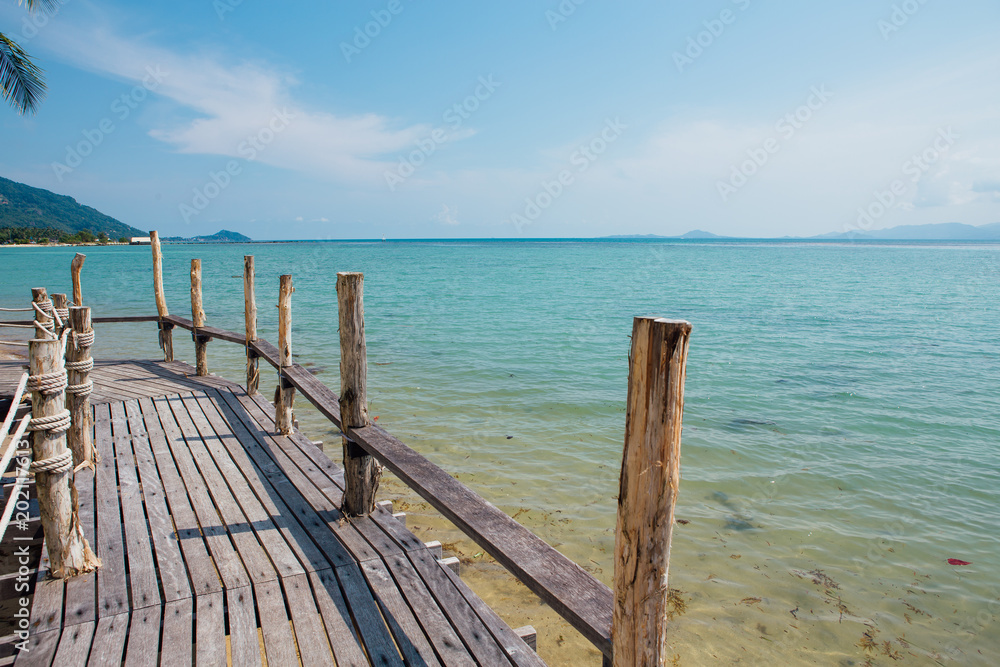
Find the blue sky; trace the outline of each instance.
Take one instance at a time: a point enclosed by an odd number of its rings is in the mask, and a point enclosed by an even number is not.
[[[613,234],[679,234],[695,229],[740,236],[804,236],[832,231],[942,222],[982,224],[1000,221],[1000,5],[976,0],[798,2],[754,0],[619,2],[591,0],[485,3],[407,0],[271,3],[252,0],[121,2],[64,1],[56,14],[30,16],[11,0],[0,5],[0,30],[20,43],[46,71],[49,95],[35,117],[0,109],[0,175],[68,195],[141,229],[159,229],[163,235],[196,235],[229,228],[257,238],[580,237]]]

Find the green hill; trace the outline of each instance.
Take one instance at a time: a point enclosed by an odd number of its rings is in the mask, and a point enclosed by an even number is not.
[[[221,230],[215,234],[206,236],[184,237],[163,237],[161,240],[165,242],[186,243],[243,243],[254,241],[249,237],[239,233],[226,230]]]
[[[148,236],[147,232],[134,228],[91,207],[79,204],[73,197],[57,194],[47,190],[33,187],[0,177],[0,228],[31,228],[55,230],[73,235],[85,230],[96,236],[102,232],[114,240],[121,237]]]

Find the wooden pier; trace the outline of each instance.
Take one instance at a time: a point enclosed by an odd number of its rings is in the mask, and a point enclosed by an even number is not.
[[[340,396],[291,359],[291,276],[281,276],[279,348],[257,337],[252,256],[245,259],[246,334],[207,326],[202,306],[200,261],[191,264],[192,320],[169,314],[164,296],[159,241],[153,233],[155,316],[93,317],[93,323],[148,322],[157,324],[165,360],[96,361],[88,376],[75,377],[68,390],[89,397],[87,427],[97,462],[88,468],[78,427],[71,431],[75,470],[52,468],[63,459],[57,448],[40,456],[38,486],[46,526],[45,493],[58,482],[76,489],[73,518],[101,562],[96,570],[64,578],[41,545],[27,630],[0,639],[0,664],[59,666],[81,665],[540,665],[530,628],[513,630],[469,588],[436,547],[423,544],[375,497],[382,466],[389,469],[563,617],[616,666],[665,664],[667,562],[679,473],[680,428],[689,324],[637,317],[630,360],[628,413],[616,545],[615,592],[414,450],[368,420],[365,398],[364,314],[360,273],[338,276],[342,380]],[[344,468],[340,467],[293,425],[292,410],[296,395],[308,401],[344,433]],[[207,349],[213,339],[239,344],[247,350],[247,388],[209,373]],[[192,332],[198,365],[174,361],[173,332],[178,327]],[[278,386],[272,403],[257,391],[260,359],[278,370]],[[13,393],[23,369],[20,362],[0,362],[0,395]],[[57,332],[37,300],[34,328]],[[85,348],[71,363],[74,374],[90,368]],[[80,306],[80,260],[73,265],[74,303]],[[74,322],[90,322],[89,309],[73,307]],[[17,567],[0,571],[0,586],[13,582]],[[25,529],[41,534],[37,517]]]
[[[80,497],[81,521],[104,565],[95,572],[66,580],[49,578],[44,565],[39,569],[31,613],[29,651],[18,653],[17,665],[107,665],[136,664],[213,665],[284,665],[358,665],[543,664],[525,642],[475,596],[454,572],[381,506],[369,516],[347,520],[340,511],[344,482],[342,471],[302,434],[276,435],[273,408],[259,393],[251,397],[239,386],[214,376],[197,377],[195,368],[180,362],[98,362],[94,371],[95,444],[100,458],[96,471],[78,471],[75,481]],[[20,374],[20,364],[0,361],[0,385]]]

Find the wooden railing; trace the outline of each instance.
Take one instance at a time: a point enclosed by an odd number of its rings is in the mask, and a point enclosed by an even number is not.
[[[606,656],[611,654],[610,634],[613,604],[611,589],[514,520],[417,452],[378,426],[370,425],[358,428],[342,428],[339,396],[298,363],[282,368],[278,348],[262,338],[248,344],[249,351],[279,371],[279,381],[287,381],[322,414],[344,432],[345,436],[385,466],[556,611]],[[163,321],[205,337],[243,344],[245,335],[212,327],[196,327],[189,319],[168,315]],[[95,322],[113,321],[117,318],[95,318]]]

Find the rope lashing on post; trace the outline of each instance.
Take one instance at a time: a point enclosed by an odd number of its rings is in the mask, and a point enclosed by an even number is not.
[[[45,417],[32,418],[29,423],[28,430],[33,432],[42,431],[49,431],[55,434],[62,433],[68,431],[71,425],[71,413],[65,409],[54,415]]]
[[[36,391],[45,395],[51,395],[61,392],[67,385],[67,377],[65,371],[57,371],[49,373],[29,376],[27,387],[28,391]]]
[[[41,332],[49,334],[56,338],[54,333],[58,316],[54,311],[51,300],[47,300],[40,302],[33,302],[32,306],[36,313],[45,317],[50,318],[47,322],[35,322],[34,327]],[[59,327],[62,327],[61,321],[59,321]]]
[[[69,308],[55,308],[54,311],[58,317],[61,322],[66,322],[69,318]]]
[[[48,459],[41,461],[32,461],[30,468],[31,472],[36,473],[61,474],[73,470],[73,455],[71,450],[67,449],[60,454]]]
[[[83,333],[74,331],[72,333],[74,348],[81,351],[82,349],[92,347],[95,339],[95,335],[93,329],[89,332]],[[69,369],[69,364],[67,364],[67,369]],[[75,369],[79,371],[83,369]]]
[[[66,393],[81,396],[81,397],[91,395],[93,388],[93,380],[88,378],[87,382],[79,384],[67,385],[65,389]],[[94,367],[94,362],[93,358],[86,359],[88,360],[75,362],[65,362],[65,367],[67,371],[72,371],[82,373],[89,373]],[[91,331],[91,340],[93,340],[93,336]]]

